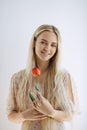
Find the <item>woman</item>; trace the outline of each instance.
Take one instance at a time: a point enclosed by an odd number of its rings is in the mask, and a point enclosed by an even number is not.
[[[60,42],[60,34],[58,30],[55,26],[47,25],[40,25],[35,32],[32,37],[30,46],[29,50],[28,63],[26,69],[14,74],[12,77],[11,81],[10,94],[9,93],[8,108],[7,110],[8,114],[8,119],[13,122],[18,123],[22,123],[22,127],[21,130],[64,130],[63,122],[66,121],[71,121],[75,112],[75,99],[72,86],[70,74],[66,71],[64,70],[60,70],[58,66],[59,66],[59,62]],[[32,76],[31,72],[34,67],[40,68],[39,69],[41,73],[40,76],[36,77]],[[31,98],[29,98],[29,93],[32,91],[35,97],[34,101],[31,101]],[[39,84],[39,91],[35,90],[35,83]]]

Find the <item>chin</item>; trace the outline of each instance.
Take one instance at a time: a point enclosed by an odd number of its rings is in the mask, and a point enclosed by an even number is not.
[[[48,61],[52,58],[50,57],[41,57],[40,55],[39,59],[42,61]]]
[[[42,61],[49,61],[51,59],[49,58],[50,59],[43,58]]]

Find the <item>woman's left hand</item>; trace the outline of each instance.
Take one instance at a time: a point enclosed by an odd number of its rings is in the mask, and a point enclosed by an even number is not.
[[[47,99],[43,97],[40,93],[41,92],[37,92],[36,94],[36,98],[33,102],[33,104],[36,110],[48,116],[50,116],[54,113],[54,109]]]

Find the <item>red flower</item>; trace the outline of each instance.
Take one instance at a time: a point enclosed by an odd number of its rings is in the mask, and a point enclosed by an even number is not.
[[[36,67],[32,69],[32,75],[35,77],[39,76],[41,72],[40,71],[40,70]]]
[[[32,69],[32,75],[35,77],[39,76],[41,72],[40,71],[37,67],[36,67]],[[34,95],[30,92],[29,91],[29,96],[32,102],[33,100],[34,102],[35,98]],[[39,90],[37,83],[36,85],[35,83],[35,88],[38,92]]]

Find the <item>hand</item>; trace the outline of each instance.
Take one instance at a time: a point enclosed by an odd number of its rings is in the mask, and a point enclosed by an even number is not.
[[[36,98],[33,102],[33,104],[36,110],[48,116],[51,116],[54,112],[54,110],[52,106],[47,99],[43,97],[40,93],[41,92],[37,92],[36,94]]]
[[[23,112],[22,111],[22,116],[24,119],[25,120],[42,120],[48,117],[46,117],[46,116],[33,108],[31,109],[29,109]]]

